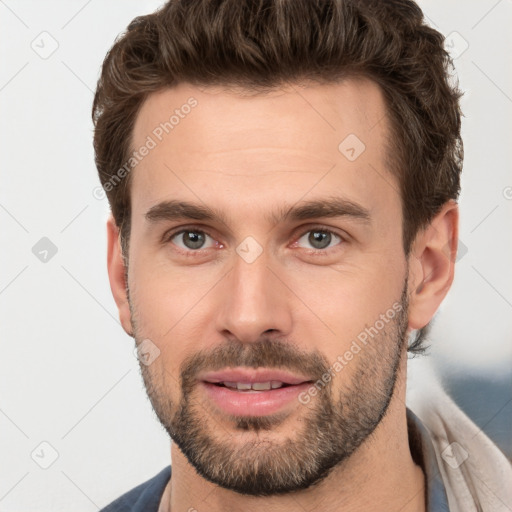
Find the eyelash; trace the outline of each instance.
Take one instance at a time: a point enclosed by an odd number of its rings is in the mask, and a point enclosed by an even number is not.
[[[315,231],[317,232],[328,233],[337,237],[341,240],[336,246],[325,249],[311,249],[307,250],[308,254],[323,256],[327,255],[338,246],[346,242],[346,238],[338,233],[324,226],[313,226],[304,231],[302,231],[296,239],[295,243],[306,234]],[[177,236],[184,233],[193,232],[208,235],[212,240],[216,240],[208,231],[193,226],[189,226],[164,235],[163,239],[164,243],[167,243]],[[204,251],[208,251],[208,249],[188,250],[184,250],[178,247],[180,253],[184,254],[188,257],[193,257],[202,256]]]

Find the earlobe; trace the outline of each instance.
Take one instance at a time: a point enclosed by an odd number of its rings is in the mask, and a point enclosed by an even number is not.
[[[451,286],[453,281],[458,239],[458,206],[455,201],[449,200],[426,228],[419,232],[415,240],[409,259],[409,328],[414,329],[421,329],[431,320]]]
[[[126,279],[125,275],[126,269],[121,248],[119,236],[119,229],[116,224],[114,219],[111,214],[107,222],[107,242],[108,246],[107,255],[107,266],[111,290],[119,312],[119,317],[123,328],[128,335],[133,336],[133,331],[131,323],[131,317],[126,288]]]

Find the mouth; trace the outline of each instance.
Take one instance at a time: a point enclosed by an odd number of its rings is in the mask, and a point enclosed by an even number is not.
[[[215,384],[234,383],[250,383],[251,385],[255,383],[271,383],[287,385],[294,385],[313,381],[310,377],[278,369],[256,368],[237,367],[213,372],[209,372],[201,374],[198,379],[207,382]]]
[[[256,382],[231,382],[227,381],[223,382],[211,382],[205,381],[216,386],[222,387],[226,387],[238,391],[246,392],[257,391],[265,391],[287,387],[292,386],[292,384],[289,384],[278,381]]]
[[[203,389],[216,407],[226,414],[238,416],[262,416],[278,412],[288,405],[312,384],[313,380],[305,376],[292,374],[281,370],[236,368],[218,372],[211,372],[201,375],[199,379]]]

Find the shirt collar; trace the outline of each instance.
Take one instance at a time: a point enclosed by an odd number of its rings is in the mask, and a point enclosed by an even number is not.
[[[426,512],[449,512],[448,502],[445,487],[440,472],[435,452],[429,432],[420,420],[409,408],[406,409],[409,438],[409,443],[412,457],[415,463],[421,467],[425,475],[426,507]]]

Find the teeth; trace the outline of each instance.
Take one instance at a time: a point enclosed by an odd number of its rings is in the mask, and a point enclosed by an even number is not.
[[[271,388],[271,382],[267,382],[263,383],[255,383],[252,385],[252,389],[257,390],[270,390]]]
[[[246,383],[240,382],[222,382],[223,385],[229,388],[235,389],[243,391],[252,390],[258,391],[274,389],[281,388],[283,385],[283,383],[279,381],[269,381],[267,382]]]

